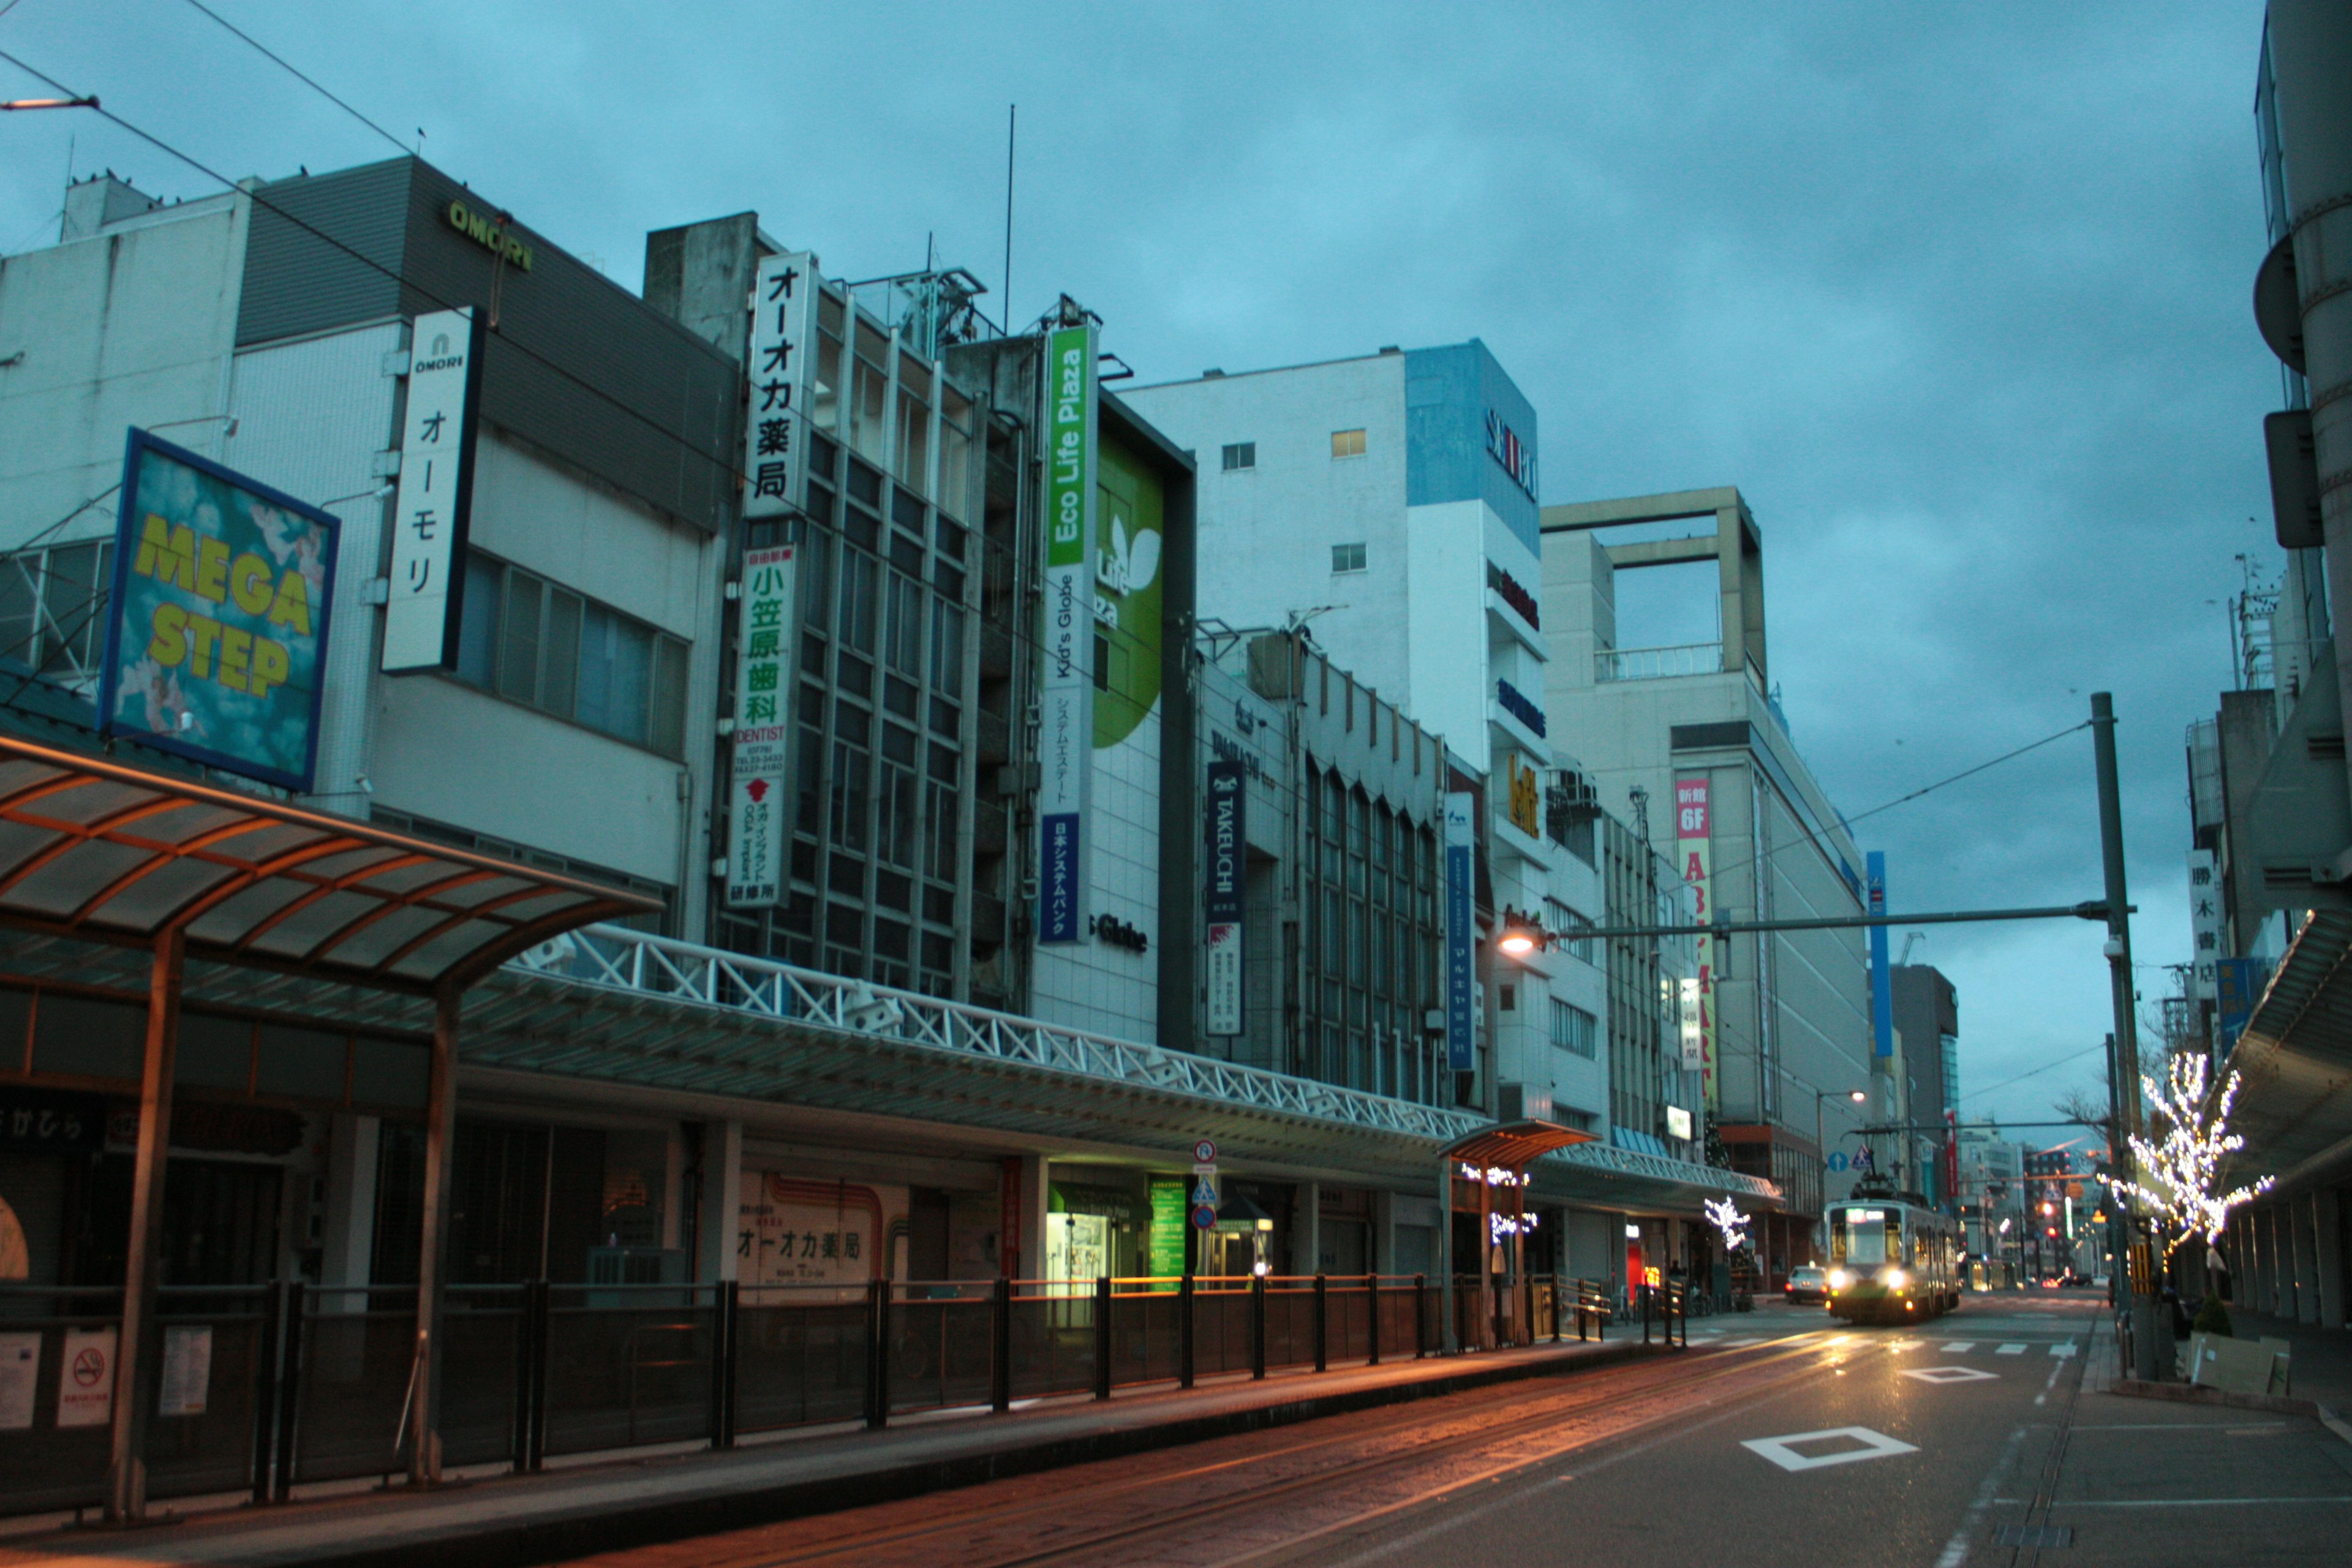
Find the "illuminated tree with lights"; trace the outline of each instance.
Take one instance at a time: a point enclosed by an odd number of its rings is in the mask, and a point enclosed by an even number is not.
[[[1748,1222],[1738,1210],[1733,1200],[1727,1197],[1720,1200],[1706,1200],[1703,1205],[1706,1217],[1719,1231],[1727,1253],[1736,1251],[1747,1242],[1746,1227]]]
[[[2245,1140],[2227,1131],[2229,1113],[2240,1081],[2231,1071],[2217,1092],[2212,1092],[2208,1060],[2201,1052],[2189,1051],[2172,1056],[2165,1086],[2143,1077],[2142,1085],[2157,1116],[2167,1124],[2163,1139],[2153,1142],[2136,1134],[2127,1139],[2142,1179],[2128,1183],[2110,1175],[2105,1182],[2117,1194],[2136,1200],[2172,1237],[2166,1249],[2168,1257],[2193,1237],[2220,1237],[2230,1210],[2253,1199],[2275,1184],[2271,1175],[2225,1192],[2220,1189],[2220,1170],[2224,1159],[2242,1147]]]

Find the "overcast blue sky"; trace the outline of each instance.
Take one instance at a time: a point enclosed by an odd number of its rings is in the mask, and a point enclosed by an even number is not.
[[[2230,668],[2223,609],[2244,551],[2274,574],[2258,418],[2280,395],[2247,304],[2263,239],[2251,108],[2261,11],[2256,0],[2168,5],[520,5],[493,0],[212,0],[217,10],[530,225],[635,287],[646,230],[746,208],[842,277],[917,268],[928,237],[1002,294],[1005,105],[1019,101],[1022,128],[1010,315],[1025,321],[1066,290],[1105,318],[1107,342],[1149,380],[1483,337],[1538,407],[1546,502],[1737,483],[1765,535],[1771,660],[1797,739],[1834,800],[1851,815],[2077,721],[2098,688],[2117,698],[2143,989],[2151,1007],[2186,952],[2184,725],[2210,710]],[[387,155],[391,146],[178,0],[21,0],[0,16],[0,44],[230,176],[323,170]],[[2089,742],[2084,734],[1858,826],[1863,845],[1888,851],[1895,909],[2066,903],[2100,893]],[[2032,1117],[2063,1087],[2094,1085],[2109,1002],[2097,929],[2066,926],[1936,928],[1918,951],[1960,987],[1963,1093],[2091,1051],[1963,1108]],[[84,113],[0,121],[0,247],[51,239],[68,167],[112,168],[167,197],[205,194],[206,179]],[[0,92],[36,86],[0,64]]]

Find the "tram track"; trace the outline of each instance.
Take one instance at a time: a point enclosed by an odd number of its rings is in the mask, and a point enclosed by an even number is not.
[[[1192,1542],[1203,1530],[1229,1530],[1264,1508],[1288,1504],[1280,1535],[1221,1561],[1240,1563],[1303,1546],[1349,1524],[1430,1502],[1691,1410],[1694,1392],[1759,1393],[1806,1373],[1824,1356],[1848,1347],[1849,1336],[1806,1335],[1784,1347],[1743,1354],[1727,1365],[1716,1354],[1601,1369],[1573,1376],[1574,1387],[1531,1395],[1525,1384],[1468,1395],[1450,1409],[1423,1405],[1330,1418],[1335,1428],[1314,1436],[1260,1434],[1213,1440],[1218,1457],[1186,1462],[1166,1454],[1101,1462],[1092,1480],[1064,1471],[1008,1481],[1017,1496],[959,1508],[954,1493],[858,1512],[902,1515],[845,1529],[819,1541],[809,1537],[826,1521],[814,1518],[658,1549],[659,1558],[709,1568],[800,1568],[854,1562],[866,1567],[953,1561],[971,1568],[1019,1568],[1066,1561],[1142,1563],[1153,1540]],[[1340,1517],[1302,1531],[1297,1505],[1302,1495],[1320,1495]],[[1095,1527],[1067,1523],[1107,1516],[1118,1521]]]

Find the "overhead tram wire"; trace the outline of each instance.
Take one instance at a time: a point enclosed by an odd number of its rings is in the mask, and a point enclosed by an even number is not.
[[[740,485],[748,477],[731,458],[705,449],[566,367],[552,361],[513,338],[500,336],[505,348],[533,362],[563,381],[707,462]],[[425,283],[408,277],[290,212],[257,191],[244,191],[250,201],[307,234],[442,309],[457,309],[462,302],[442,296]],[[90,110],[219,184],[226,191],[240,191],[237,183],[188,153],[93,100]],[[7,50],[0,50],[0,58],[61,93],[80,98],[58,79]]]
[[[1970,1090],[1960,1097],[1962,1100],[1990,1093],[2080,1059],[2084,1057],[2108,1049],[2107,1044],[2103,1042],[2050,1062],[2008,1079]]]
[[[395,147],[404,156],[414,151],[362,112],[278,54],[239,28],[199,0],[185,0],[188,5],[340,108]]]

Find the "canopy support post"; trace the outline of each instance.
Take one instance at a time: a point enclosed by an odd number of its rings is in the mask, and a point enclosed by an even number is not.
[[[140,1522],[144,1517],[146,1403],[142,1396],[147,1377],[162,1251],[162,1206],[173,1097],[179,1005],[184,974],[184,936],[175,925],[156,938],[152,956],[138,1137],[132,1186],[121,1320],[117,1340],[111,1404],[110,1458],[104,1518],[116,1525]]]
[[[1450,1152],[1441,1152],[1438,1162],[1438,1278],[1440,1281],[1440,1349],[1449,1356],[1460,1349],[1455,1322],[1458,1295],[1454,1273],[1454,1158]]]
[[[444,1360],[440,1351],[454,1149],[456,1045],[462,984],[452,980],[436,986],[429,1079],[415,1347],[411,1377],[409,1479],[412,1485],[432,1486],[441,1479],[442,1456],[438,1420]]]

